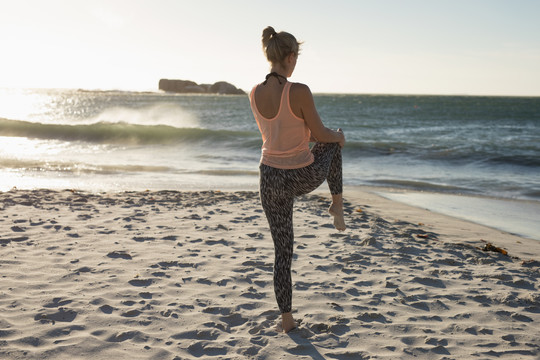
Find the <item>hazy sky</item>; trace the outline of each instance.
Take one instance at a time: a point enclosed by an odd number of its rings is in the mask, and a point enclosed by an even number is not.
[[[420,94],[523,95],[540,96],[540,1],[532,0],[285,0],[0,0],[0,87],[62,88],[156,90],[160,78],[189,79],[203,84],[224,80],[248,91],[254,83],[261,81],[269,70],[262,52],[259,38],[266,25],[290,32],[305,44],[292,80],[308,84],[313,92]]]

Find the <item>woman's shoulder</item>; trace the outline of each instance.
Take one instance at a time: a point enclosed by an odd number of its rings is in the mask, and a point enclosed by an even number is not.
[[[312,97],[312,94],[310,89],[307,84],[299,83],[291,83],[290,93],[296,95],[294,96],[307,97]]]
[[[306,84],[294,82],[291,82],[291,91],[310,91],[309,87]]]
[[[254,85],[249,93],[249,98],[252,99],[255,95],[255,93],[261,84],[261,83]]]
[[[312,94],[310,89],[306,84],[300,83],[291,83],[290,92],[290,96],[294,97],[296,99],[300,100],[312,98]]]
[[[262,83],[257,83],[259,84],[255,84],[251,89],[250,94],[254,92],[261,84]]]

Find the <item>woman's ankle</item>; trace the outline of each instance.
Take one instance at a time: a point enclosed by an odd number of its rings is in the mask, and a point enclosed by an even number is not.
[[[342,194],[332,194],[332,204],[341,205],[343,205],[343,198]]]
[[[296,328],[296,323],[293,318],[291,312],[286,312],[288,313],[282,313],[282,326],[283,332],[287,333],[295,328]]]

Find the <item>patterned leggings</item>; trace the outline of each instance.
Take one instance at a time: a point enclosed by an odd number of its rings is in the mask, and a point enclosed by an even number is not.
[[[342,194],[342,164],[341,149],[338,143],[316,143],[311,150],[314,155],[314,162],[306,167],[295,169],[280,169],[260,164],[260,197],[270,228],[275,250],[274,277],[274,289],[278,305],[281,313],[290,312],[292,305],[292,291],[291,268],[294,238],[293,227],[293,206],[295,197],[308,193],[317,189],[326,179],[332,195]]]

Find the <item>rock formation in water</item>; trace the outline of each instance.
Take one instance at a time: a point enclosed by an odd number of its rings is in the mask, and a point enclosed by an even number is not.
[[[186,80],[181,80],[159,79],[159,89],[168,92],[180,93],[223,94],[242,95],[247,94],[242,90],[237,88],[233,85],[224,81],[217,82],[213,84],[198,84],[192,81]]]

